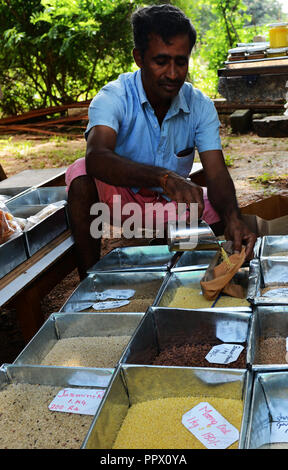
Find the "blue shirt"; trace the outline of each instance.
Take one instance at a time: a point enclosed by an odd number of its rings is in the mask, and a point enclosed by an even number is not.
[[[199,152],[210,150],[222,149],[219,133],[219,118],[213,102],[201,92],[186,81],[173,101],[160,127],[158,120],[148,100],[142,84],[141,75],[141,69],[136,72],[121,74],[118,79],[105,85],[93,99],[89,107],[89,120],[85,135],[86,139],[91,128],[97,125],[103,125],[113,128],[117,134],[115,152],[133,161],[161,167],[171,170],[187,178],[192,168],[196,147]],[[176,156],[182,151],[190,149],[187,156]]]

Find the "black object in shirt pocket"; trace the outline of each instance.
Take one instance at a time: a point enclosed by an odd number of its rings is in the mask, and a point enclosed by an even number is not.
[[[182,158],[180,157],[185,157],[189,155],[193,152],[194,148],[195,147],[191,147],[186,149],[185,149],[177,153],[177,157]]]

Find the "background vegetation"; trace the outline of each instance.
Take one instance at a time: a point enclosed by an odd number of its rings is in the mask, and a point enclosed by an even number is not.
[[[0,78],[1,91],[0,110],[3,116],[17,114],[31,109],[91,99],[95,94],[107,81],[115,79],[121,72],[132,70],[134,66],[131,51],[133,46],[130,23],[131,11],[144,3],[133,0],[0,0]],[[196,27],[198,34],[198,41],[191,60],[190,77],[193,83],[213,98],[217,96],[217,71],[224,63],[228,54],[228,49],[242,42],[250,42],[256,34],[263,34],[268,38],[267,23],[286,20],[278,0],[176,0],[171,2],[184,10]],[[163,2],[147,0],[145,4]]]

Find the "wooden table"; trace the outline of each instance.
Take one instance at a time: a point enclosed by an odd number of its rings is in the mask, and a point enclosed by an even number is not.
[[[23,336],[24,341],[27,343],[37,332],[45,320],[41,308],[41,301],[45,295],[49,293],[56,285],[76,267],[76,260],[74,246],[74,242],[69,229],[39,251],[0,280],[0,308],[9,302],[16,308],[17,317]]]

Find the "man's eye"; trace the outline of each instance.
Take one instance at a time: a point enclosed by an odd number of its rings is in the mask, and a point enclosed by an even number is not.
[[[155,60],[156,64],[161,66],[166,64],[167,62],[168,61],[164,58],[159,58]]]
[[[187,60],[185,59],[177,59],[176,61],[176,65],[181,66],[186,66],[187,64]]]

